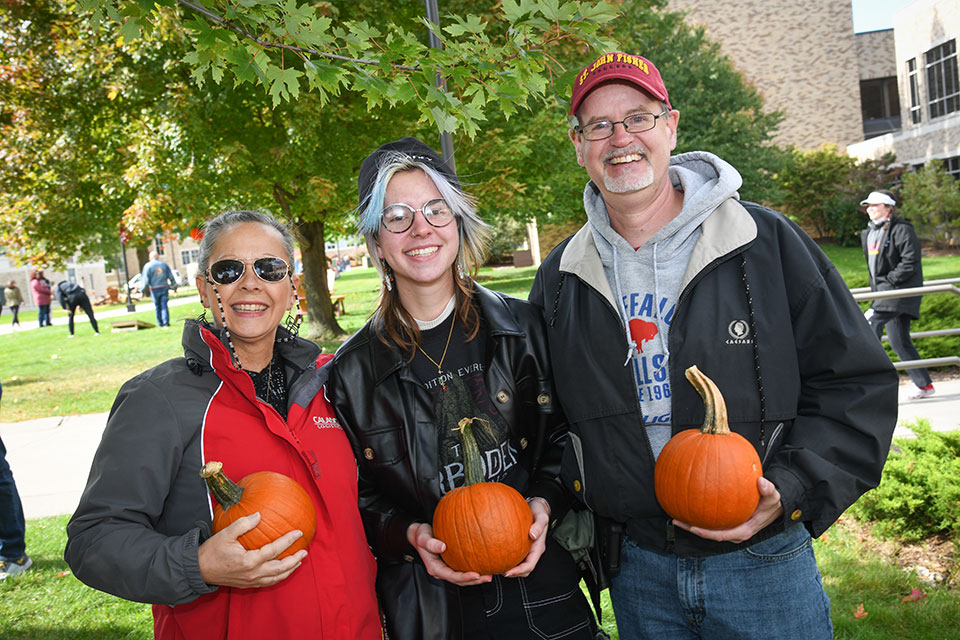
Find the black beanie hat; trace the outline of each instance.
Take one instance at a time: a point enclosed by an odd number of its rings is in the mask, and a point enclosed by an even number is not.
[[[444,160],[430,147],[418,139],[411,137],[407,137],[382,145],[369,155],[362,163],[358,178],[359,206],[363,208],[373,188],[382,159],[387,155],[394,153],[405,155],[416,161],[423,162],[439,172],[452,184],[459,189],[461,185],[456,174]]]

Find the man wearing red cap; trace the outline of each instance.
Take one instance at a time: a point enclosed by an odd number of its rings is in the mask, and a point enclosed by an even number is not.
[[[738,199],[742,178],[732,166],[707,151],[674,155],[680,119],[656,65],[642,57],[616,51],[600,57],[575,76],[571,100],[569,133],[579,161],[590,178],[583,193],[588,224],[553,250],[540,268],[529,296],[545,313],[558,396],[571,426],[561,474],[564,485],[600,517],[597,539],[612,577],[611,594],[621,638],[794,638],[807,640],[833,637],[827,600],[809,541],[824,532],[858,496],[878,483],[896,421],[898,376],[832,263],[797,226],[777,212]],[[654,466],[659,453],[673,434],[702,425],[705,407],[683,372],[694,364],[717,383],[726,400],[730,428],[751,441],[763,463],[757,510],[744,524],[725,530],[705,530],[671,519],[658,504],[654,491]]]

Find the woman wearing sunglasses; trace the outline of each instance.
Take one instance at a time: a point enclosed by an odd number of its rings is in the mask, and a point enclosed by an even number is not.
[[[329,389],[341,424],[351,439],[360,469],[360,510],[378,566],[377,590],[391,640],[456,640],[472,638],[535,638],[592,639],[595,633],[593,617],[578,585],[579,575],[570,555],[547,536],[549,524],[569,506],[557,478],[566,425],[553,399],[541,316],[530,304],[483,288],[470,277],[483,260],[488,232],[470,197],[462,191],[457,176],[428,145],[407,137],[380,147],[363,162],[359,176],[360,228],[384,281],[379,304],[370,321],[338,350]],[[486,479],[511,485],[527,498],[534,521],[528,533],[533,545],[526,558],[500,576],[456,572],[441,559],[444,542],[434,537],[431,524],[435,506],[445,492],[464,484],[463,449],[456,427],[464,419],[472,419]]]
[[[297,277],[292,274],[293,239],[289,229],[267,214],[236,210],[219,215],[205,226],[196,288],[212,319],[187,320],[183,331],[184,356],[158,365],[124,384],[114,404],[79,507],[67,527],[66,559],[77,577],[89,585],[127,599],[153,604],[155,638],[180,640],[296,638],[380,640],[381,632],[373,584],[376,567],[364,537],[357,506],[356,465],[347,439],[323,393],[331,356],[321,354],[316,344],[297,337],[295,322],[280,326],[296,300]],[[300,536],[301,531],[284,532],[262,548],[246,551],[236,538],[255,527],[260,515],[245,516],[211,536],[213,501],[199,472],[206,461],[222,461],[224,472],[236,481],[255,471],[274,471],[294,478],[312,497],[317,523],[316,535],[307,548],[280,560],[276,557]]]

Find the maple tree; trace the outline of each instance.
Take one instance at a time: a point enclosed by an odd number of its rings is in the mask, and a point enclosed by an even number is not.
[[[425,50],[426,30],[413,3],[238,3],[262,28],[271,18],[276,44],[237,33],[237,24],[251,24],[229,10],[229,22],[205,22],[209,12],[203,4],[98,2],[80,3],[91,12],[78,14],[65,2],[45,0],[29,4],[16,2],[0,12],[4,65],[0,80],[5,91],[0,103],[4,133],[0,157],[11,161],[0,175],[0,241],[24,261],[57,264],[76,253],[113,253],[118,232],[141,242],[162,230],[183,233],[224,207],[268,208],[293,221],[301,232],[311,337],[339,333],[326,287],[325,238],[349,230],[355,201],[355,177],[363,156],[382,142],[408,134],[435,135],[438,128],[460,128],[473,135],[487,108],[509,113],[540,94],[552,72],[548,45],[567,39],[596,44],[599,25],[613,15],[605,4],[525,2],[480,17],[450,18],[442,52]],[[342,66],[312,58],[304,52],[306,12],[339,35],[327,43]],[[499,44],[482,33],[493,15],[503,22]],[[441,89],[434,87],[436,64],[453,60]],[[366,21],[375,17],[391,24],[381,33]],[[50,91],[61,99],[56,103],[43,99]],[[312,90],[301,92],[294,76]],[[247,64],[235,64],[242,49]],[[377,65],[367,64],[374,54],[381,56]]]

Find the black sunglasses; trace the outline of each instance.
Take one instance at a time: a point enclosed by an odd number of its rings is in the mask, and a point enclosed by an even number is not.
[[[207,273],[210,279],[216,284],[225,285],[233,283],[241,278],[245,269],[245,265],[250,263],[235,259],[224,259],[214,263],[208,268]],[[284,279],[289,271],[289,264],[281,258],[271,257],[258,258],[252,262],[254,273],[262,280],[268,282],[278,282]]]

